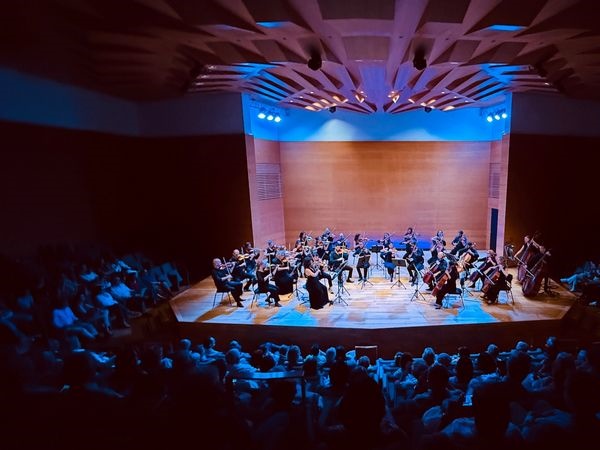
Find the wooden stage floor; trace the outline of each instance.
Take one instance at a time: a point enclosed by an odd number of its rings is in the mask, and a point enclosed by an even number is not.
[[[220,293],[213,309],[213,300],[216,289],[210,277],[199,282],[172,299],[170,304],[179,324],[181,332],[189,336],[220,335],[228,341],[241,334],[253,343],[258,340],[289,341],[310,345],[308,340],[332,341],[346,345],[359,345],[388,341],[384,348],[397,346],[396,339],[411,340],[411,352],[437,337],[455,350],[463,338],[471,342],[493,342],[512,346],[519,338],[535,344],[547,335],[559,333],[560,322],[575,301],[576,296],[553,281],[550,286],[553,296],[542,292],[532,300],[522,296],[520,283],[513,281],[514,305],[506,292],[501,292],[499,304],[488,305],[480,298],[481,292],[474,290],[464,297],[464,302],[454,298],[445,309],[434,309],[435,300],[423,284],[420,289],[422,296],[415,297],[415,288],[410,286],[407,273],[402,273],[401,277],[404,287],[384,279],[382,270],[376,269],[371,275],[372,286],[367,284],[362,288],[356,281],[356,270],[354,275],[355,283],[343,283],[348,292],[344,297],[345,303],[337,302],[320,310],[310,310],[307,292],[302,287],[306,281],[300,277],[298,295],[282,295],[281,308],[267,306],[263,294],[259,301],[251,306],[252,292],[244,293],[244,308],[231,306],[226,296],[220,304]],[[334,280],[333,293],[337,293],[337,280]],[[515,275],[515,269],[507,269]]]

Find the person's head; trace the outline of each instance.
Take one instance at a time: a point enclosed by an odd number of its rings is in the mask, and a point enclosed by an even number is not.
[[[494,358],[498,358],[500,352],[499,347],[495,344],[491,343],[493,344],[489,344],[486,351]]]
[[[214,258],[212,262],[214,268],[218,269],[220,268],[222,264],[220,259],[218,258]]]
[[[531,370],[531,357],[527,353],[515,350],[512,350],[508,359],[507,364],[507,374],[509,379],[521,383]]]
[[[236,248],[236,249],[233,250],[232,255],[234,258],[238,258],[240,255],[240,250]]]
[[[496,371],[497,367],[496,361],[489,353],[485,352],[481,352],[477,358],[477,366],[478,370],[485,374],[490,374]]]
[[[230,365],[234,365],[239,363],[241,359],[241,354],[239,350],[234,348],[227,351],[225,355],[225,359],[226,363]]]
[[[403,352],[400,358],[400,367],[405,371],[411,371],[412,369],[412,364],[414,359],[411,353],[407,352]]]
[[[435,362],[436,356],[434,349],[431,347],[425,347],[422,353],[422,358],[426,363],[428,366],[432,366]]]
[[[413,234],[413,227],[408,227],[406,233],[407,234]]]
[[[474,390],[472,400],[476,431],[478,436],[490,442],[497,442],[503,438],[509,424],[510,415],[509,398],[505,384],[500,382],[488,382],[479,384]]]
[[[529,346],[526,342],[522,341],[518,341],[515,347],[515,350],[522,352],[526,352],[529,350]]]

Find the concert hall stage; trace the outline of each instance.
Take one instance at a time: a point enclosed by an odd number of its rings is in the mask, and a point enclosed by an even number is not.
[[[475,352],[482,350],[490,343],[496,343],[503,349],[512,348],[517,340],[524,340],[535,346],[542,345],[547,335],[560,335],[561,321],[577,297],[552,281],[550,294],[542,292],[533,299],[523,297],[520,284],[515,280],[512,288],[514,304],[505,291],[500,293],[499,304],[488,305],[480,298],[481,292],[473,290],[464,297],[464,302],[454,297],[444,309],[434,309],[435,298],[421,286],[421,295],[415,296],[415,288],[409,285],[407,274],[402,275],[401,280],[404,286],[383,279],[383,271],[375,270],[370,277],[371,285],[343,283],[348,292],[344,297],[345,302],[337,302],[320,310],[310,310],[308,302],[308,295],[302,287],[306,280],[299,278],[298,294],[281,296],[281,308],[266,305],[263,294],[258,302],[251,305],[252,292],[244,293],[244,308],[231,307],[226,295],[220,304],[221,294],[217,295],[214,309],[213,300],[216,290],[210,277],[192,286],[171,300],[170,305],[177,319],[180,335],[199,340],[208,335],[215,336],[222,346],[231,339],[240,340],[249,350],[266,341],[300,345],[305,352],[313,342],[325,346],[341,344],[351,349],[354,345],[377,345],[380,357],[389,358],[398,350],[420,353],[424,346],[431,345],[438,351],[455,353],[459,345],[467,345]],[[337,293],[337,283],[334,279],[333,293]],[[507,269],[515,275],[515,269]]]

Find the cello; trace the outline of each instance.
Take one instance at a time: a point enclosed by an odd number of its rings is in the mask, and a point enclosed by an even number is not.
[[[494,286],[500,277],[501,265],[497,265],[491,270],[489,274],[485,273],[484,275],[486,279],[485,279],[481,290],[485,295],[492,286]]]
[[[439,260],[433,264],[423,276],[423,282],[427,284],[428,284],[433,281],[434,277],[434,274],[439,264]]]
[[[450,275],[448,271],[446,271],[439,279],[431,293],[433,296],[437,296],[438,293],[443,287],[449,279]]]
[[[534,297],[538,294],[543,280],[546,275],[546,264],[545,260],[546,256],[551,256],[549,251],[544,251],[539,259],[530,270],[526,270],[525,278],[522,283],[522,292],[525,297]]]

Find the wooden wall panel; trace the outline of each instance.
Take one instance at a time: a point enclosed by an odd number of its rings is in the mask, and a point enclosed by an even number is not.
[[[316,234],[329,227],[345,233],[365,232],[377,240],[385,231],[401,235],[408,226],[414,226],[423,241],[428,241],[437,229],[443,229],[451,240],[458,229],[463,229],[470,238],[478,242],[484,242],[486,235],[490,149],[490,142],[281,142],[281,159],[284,187],[284,209],[287,240],[293,240],[301,229]]]
[[[265,248],[267,240],[272,239],[279,243],[285,243],[284,211],[283,208],[283,198],[278,198],[262,200],[258,199],[258,190],[256,180],[256,164],[280,164],[280,145],[278,141],[271,141],[259,139],[255,139],[251,136],[246,136],[247,159],[250,188],[252,216],[253,237],[255,247],[261,248]]]

